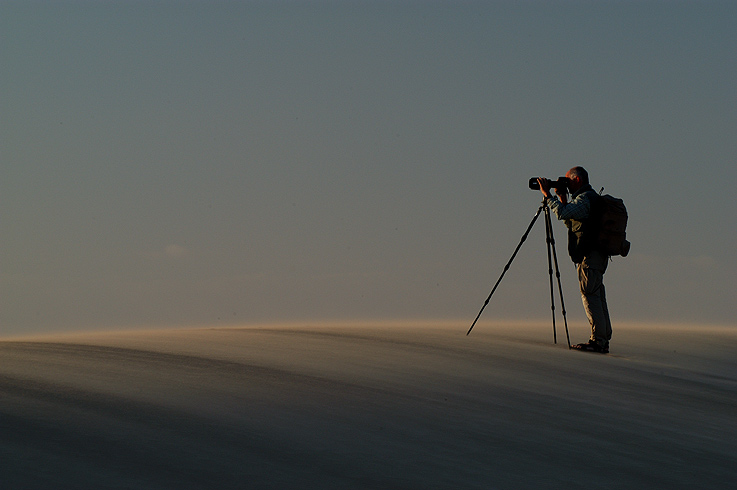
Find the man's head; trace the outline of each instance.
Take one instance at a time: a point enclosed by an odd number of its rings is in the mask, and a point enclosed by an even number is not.
[[[582,167],[578,166],[572,168],[567,172],[566,176],[569,180],[569,185],[568,185],[570,193],[574,193],[585,185],[589,184],[588,172]]]

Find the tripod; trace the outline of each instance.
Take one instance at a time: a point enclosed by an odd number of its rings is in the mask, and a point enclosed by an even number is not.
[[[547,198],[545,198],[526,230],[508,262],[504,267],[503,271],[467,333],[468,336],[483,312],[518,252],[525,241],[539,216],[544,211],[546,231],[546,237],[549,279],[554,343],[557,344],[557,340],[553,278],[553,263],[555,266],[555,271],[561,304],[561,308],[565,326],[566,336],[569,349],[571,348],[561,283],[552,225],[550,211]]]

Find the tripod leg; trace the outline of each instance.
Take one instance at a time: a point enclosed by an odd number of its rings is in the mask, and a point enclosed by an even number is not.
[[[559,268],[552,226],[550,220],[549,209],[546,217],[547,217],[550,231],[549,236],[553,257],[558,287],[562,313],[564,321],[567,343],[570,350],[571,346],[567,321],[566,311],[564,301]],[[552,288],[552,282],[550,287]],[[551,296],[552,294],[552,289],[551,290]]]
[[[551,306],[552,322],[554,339],[554,343],[557,344],[557,335],[555,313],[554,291],[553,282],[553,272],[551,250],[554,243],[552,232],[552,226],[549,207],[545,206],[545,215],[546,235],[547,253],[548,265],[549,283]]]
[[[488,304],[492,296],[496,290],[505,274],[516,256],[522,245],[527,238],[531,229],[544,208],[546,208],[546,203],[544,202],[539,208],[536,213],[522,237],[514,252],[508,262],[505,266],[502,273],[493,287],[490,294],[489,294],[477,316],[466,334],[469,335],[480,317],[485,308]]]

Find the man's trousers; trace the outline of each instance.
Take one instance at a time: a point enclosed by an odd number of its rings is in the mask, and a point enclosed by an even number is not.
[[[590,252],[577,267],[580,288],[584,309],[592,328],[591,339],[602,347],[608,347],[612,334],[612,330],[603,281],[603,277],[607,267],[607,257],[598,252]]]

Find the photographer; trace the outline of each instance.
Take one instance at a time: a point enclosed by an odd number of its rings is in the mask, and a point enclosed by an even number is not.
[[[608,257],[597,249],[596,243],[597,223],[592,217],[599,213],[600,197],[591,187],[586,170],[581,167],[574,167],[568,171],[565,178],[555,182],[542,178],[537,179],[541,191],[548,201],[549,208],[560,220],[564,220],[568,230],[568,248],[569,254],[576,265],[584,309],[592,328],[590,342],[571,346],[577,349],[591,352],[608,353],[612,331],[603,282],[603,276],[606,270]],[[557,197],[552,195],[550,190],[554,185]],[[566,188],[572,195],[569,203]]]

